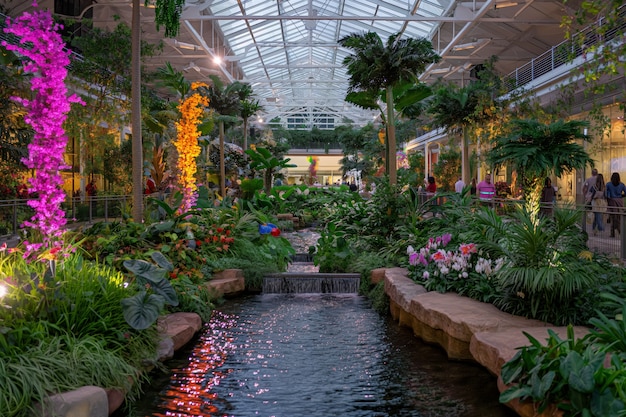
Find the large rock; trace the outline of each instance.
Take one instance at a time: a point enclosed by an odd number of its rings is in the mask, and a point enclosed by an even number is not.
[[[238,269],[227,269],[222,271],[216,272],[212,276],[211,280],[206,283],[207,287],[213,290],[216,296],[220,297],[230,295],[234,295],[243,292],[245,289],[245,278],[242,270]]]
[[[35,409],[34,415],[38,417],[108,417],[109,413],[109,407],[107,394],[103,388],[92,386],[86,386],[75,390],[51,396],[45,400],[43,405],[39,404],[34,407]]]
[[[428,292],[421,286],[409,279],[406,269],[392,268],[384,271],[385,290],[390,299],[391,315],[402,325],[411,327],[417,336],[428,342],[437,344],[446,350],[449,358],[461,360],[472,360],[482,365],[498,378],[503,365],[515,355],[517,348],[530,345],[524,331],[543,343],[548,337],[548,329],[552,330],[564,340],[567,336],[567,327],[561,327],[504,313],[492,305],[451,293],[445,294],[434,292]],[[538,415],[536,405],[531,403],[515,401],[506,404],[522,417],[535,417],[560,416],[561,412],[550,406],[544,413]],[[577,327],[573,330],[579,339],[589,331],[586,327]],[[372,274],[372,283],[384,273],[379,270]],[[506,388],[499,379],[498,388],[502,391]]]
[[[190,341],[194,336],[202,327],[202,321],[199,315],[194,313],[177,312],[161,317],[158,322],[159,328],[162,336],[171,338],[173,342],[173,346],[174,350],[178,350]]]
[[[470,343],[470,351],[474,359],[490,371],[494,375],[499,376],[502,366],[511,359],[521,347],[530,345],[528,338],[524,335],[524,331],[544,345],[549,337],[548,329],[552,330],[562,339],[567,339],[567,327],[543,326],[538,327],[521,327],[480,332],[474,334]],[[574,334],[576,338],[583,338],[590,330],[586,327],[578,326],[574,328]]]

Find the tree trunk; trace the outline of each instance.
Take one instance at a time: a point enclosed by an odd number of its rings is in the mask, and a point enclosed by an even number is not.
[[[247,149],[248,128],[248,120],[247,118],[243,118],[243,146],[242,146],[244,154],[244,159],[247,158],[247,154],[245,154],[245,152]]]
[[[396,185],[397,181],[396,151],[395,122],[394,112],[393,105],[394,107],[393,96],[393,90],[391,86],[386,88],[387,114],[387,140],[388,146],[386,162],[388,169],[389,179],[390,185]]]
[[[223,199],[226,195],[225,184],[225,155],[224,132],[224,122],[220,120],[219,125],[219,141],[220,163],[220,192]]]
[[[143,155],[141,131],[141,78],[140,55],[140,4],[139,0],[133,0],[131,37],[132,45],[131,96],[132,142],[132,197],[133,205],[132,212],[133,220],[138,223],[143,222]]]
[[[272,185],[273,173],[273,169],[269,168],[267,168],[265,172],[264,179],[264,188],[266,195],[269,195],[271,191]]]
[[[469,149],[469,130],[467,127],[463,127],[462,134],[462,179],[465,184],[470,184],[471,181],[470,176]]]

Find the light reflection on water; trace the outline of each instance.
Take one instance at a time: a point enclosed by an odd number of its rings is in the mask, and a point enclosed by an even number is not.
[[[269,294],[251,296],[231,301],[217,311],[185,358],[171,361],[172,373],[164,388],[144,398],[137,406],[134,416],[177,417],[224,416],[243,417],[251,416],[276,417],[383,416],[448,417],[507,417],[516,415],[497,403],[496,379],[478,365],[448,361],[441,349],[424,344],[414,337],[411,330],[397,326],[393,321],[381,317],[369,307],[366,299],[355,295],[305,294]]]

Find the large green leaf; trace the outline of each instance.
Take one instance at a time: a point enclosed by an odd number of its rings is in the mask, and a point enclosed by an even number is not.
[[[174,270],[174,266],[173,265],[166,256],[164,256],[160,251],[156,251],[151,254],[151,258],[162,268],[163,268],[168,271],[172,271]]]
[[[530,388],[526,386],[518,387],[520,386],[514,386],[502,392],[498,400],[502,403],[507,403],[517,398],[524,399],[530,395]]]
[[[136,276],[149,281],[151,284],[156,283],[164,279],[166,274],[166,270],[158,267],[155,265],[144,260],[136,259],[131,260],[127,260],[123,262],[124,267],[129,271],[135,274]]]
[[[122,300],[121,301],[124,317],[127,323],[136,330],[143,330],[148,328],[156,321],[164,307],[164,302],[162,297],[155,294],[148,295],[145,291],[141,291],[133,296]]]
[[[593,416],[617,416],[624,412],[625,404],[618,398],[615,395],[611,390],[607,389],[600,393],[597,391],[593,392],[590,406]]]
[[[173,306],[177,306],[179,302],[176,291],[167,278],[162,280],[155,282],[150,283],[152,290],[163,298],[166,303]]]

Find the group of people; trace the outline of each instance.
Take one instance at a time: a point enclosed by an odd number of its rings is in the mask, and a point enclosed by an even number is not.
[[[478,195],[479,200],[486,204],[489,204],[493,203],[496,194],[496,190],[495,186],[491,181],[491,174],[486,174],[484,179],[477,184],[476,179],[472,179],[470,185],[470,195]],[[459,177],[457,182],[455,184],[455,192],[461,194],[466,186],[465,182]]]
[[[604,231],[604,213],[608,214],[607,221],[610,225],[610,236],[615,237],[616,233],[620,233],[621,221],[626,193],[626,186],[622,181],[618,172],[612,173],[610,181],[605,183],[604,177],[594,167],[591,177],[587,178],[583,185],[583,192],[587,208],[593,215],[592,229],[594,234]],[[472,195],[477,195],[479,200],[484,204],[492,204],[496,193],[495,185],[491,181],[491,174],[486,174],[484,179],[476,185],[476,179],[472,179],[470,190]],[[544,181],[544,186],[542,190],[540,213],[545,216],[551,216],[556,198],[556,191],[552,184],[551,180],[548,176]],[[429,176],[425,184],[425,191],[428,196],[433,196],[436,191],[435,177]],[[466,185],[460,177],[454,186],[457,193],[462,193]]]
[[[605,183],[604,177],[594,168],[591,176],[585,180],[582,191],[585,196],[585,202],[587,207],[593,214],[592,230],[594,235],[600,232],[604,231],[604,213],[608,213],[607,223],[610,223],[610,237],[616,237],[616,233],[620,234],[621,220],[621,215],[623,212],[624,202],[623,200],[626,195],[626,186],[621,181],[619,173],[615,172],[611,175],[610,181]]]
[[[486,174],[484,179],[477,184],[475,179],[472,179],[470,186],[470,195],[477,195],[480,201],[486,204],[491,204],[494,202],[494,198],[496,194],[496,190],[495,186],[491,181],[491,174]],[[432,197],[436,192],[437,188],[434,176],[428,176],[425,185],[425,192],[428,197]],[[467,185],[465,183],[460,176],[454,186],[455,188],[455,192],[461,194]]]

